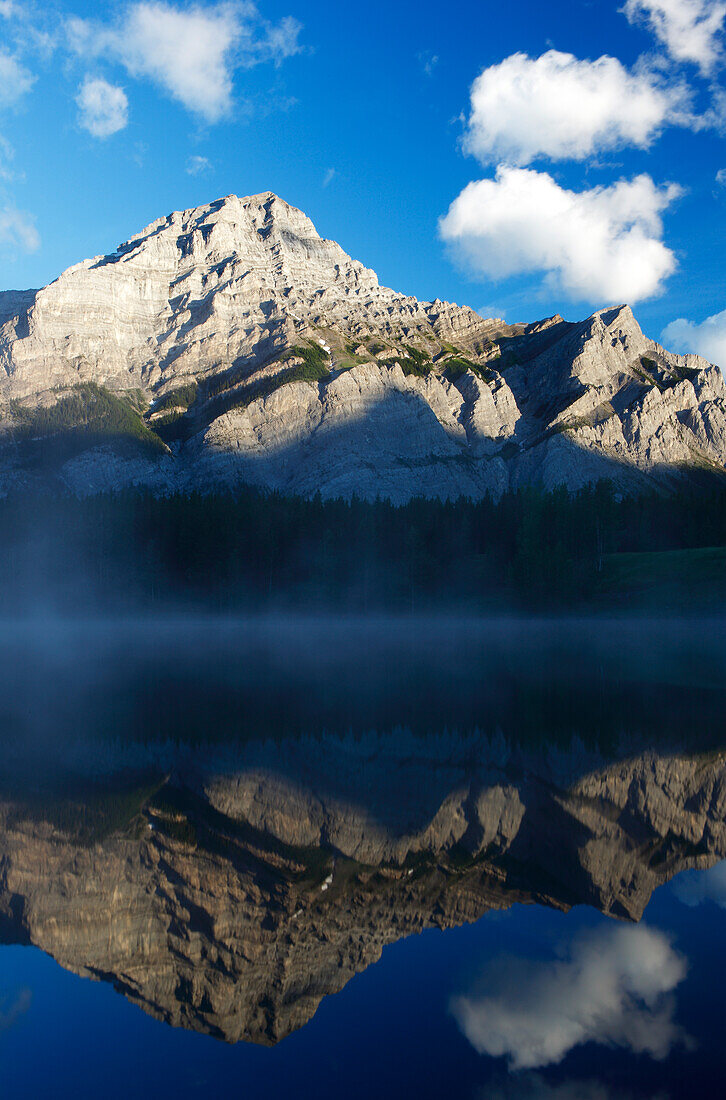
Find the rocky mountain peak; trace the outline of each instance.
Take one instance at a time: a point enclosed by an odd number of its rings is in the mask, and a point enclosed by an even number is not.
[[[157,219],[110,254],[82,261],[40,291],[0,292],[0,485],[15,483],[17,458],[3,475],[2,454],[16,456],[17,431],[39,422],[32,410],[51,406],[92,385],[131,401],[139,437],[156,439],[159,458],[151,464],[91,454],[74,459],[61,475],[74,489],[88,491],[139,482],[163,487],[250,481],[285,491],[407,499],[414,494],[476,497],[531,482],[575,488],[605,476],[628,490],[695,470],[723,474],[726,460],[726,394],[720,372],[695,356],[673,356],[644,335],[627,304],[603,309],[578,324],[554,315],[531,325],[505,323],[438,299],[425,303],[380,285],[375,273],[319,234],[308,216],[270,191],[247,197],[232,195]]]

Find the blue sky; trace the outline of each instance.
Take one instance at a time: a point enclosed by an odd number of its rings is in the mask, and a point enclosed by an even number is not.
[[[533,320],[557,311],[574,320],[608,304],[629,300],[647,334],[726,364],[725,221],[726,209],[726,94],[724,40],[726,5],[720,0],[575,0],[441,3],[370,0],[359,4],[298,0],[188,4],[147,0],[102,4],[0,0],[0,289],[42,285],[83,257],[108,251],[156,217],[226,195],[272,190],[309,213],[320,232],[377,271],[382,282],[423,299],[444,298],[513,320]]]

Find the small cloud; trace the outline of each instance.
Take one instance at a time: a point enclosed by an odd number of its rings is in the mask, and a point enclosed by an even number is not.
[[[128,99],[123,89],[102,79],[86,78],[80,88],[76,97],[76,103],[79,108],[79,124],[96,138],[104,139],[125,128],[128,123]]]
[[[0,179],[7,181],[12,180],[14,175],[11,167],[11,163],[14,159],[15,153],[11,144],[0,134]]]
[[[0,106],[8,106],[15,103],[30,90],[35,82],[35,76],[5,49],[0,47]]]
[[[584,933],[573,941],[568,958],[551,962],[501,958],[484,974],[479,995],[455,997],[450,1008],[464,1035],[480,1054],[507,1058],[511,1069],[526,1070],[559,1063],[575,1047],[592,1041],[664,1059],[674,1045],[687,1039],[673,1019],[675,1004],[670,994],[686,975],[686,965],[661,932],[642,926],[605,929],[595,934]]]
[[[7,246],[14,248],[18,247],[27,252],[36,251],[40,246],[40,238],[31,216],[9,205],[0,210],[0,247]]]
[[[572,299],[599,303],[634,302],[660,293],[664,279],[676,269],[675,255],[663,244],[661,214],[682,192],[676,184],[659,187],[645,174],[604,187],[578,192],[564,190],[548,173],[501,165],[493,178],[470,183],[453,203],[439,224],[441,236],[475,273],[494,280],[522,274],[543,273],[548,289],[568,294]]]
[[[185,171],[188,175],[197,176],[204,174],[211,170],[212,165],[207,157],[199,155],[192,155],[186,160]]]
[[[14,1025],[22,1015],[23,1015],[29,1010],[32,1000],[32,994],[29,989],[25,988],[20,990],[14,999],[8,1004],[4,1004],[0,1003],[0,1032],[6,1031]]]
[[[724,55],[722,37],[726,8],[726,4],[717,0],[627,0],[622,10],[631,23],[644,22],[674,60],[694,63],[704,75],[708,75],[721,64]]]
[[[423,51],[418,54],[418,62],[426,76],[431,76],[439,63],[439,56],[430,51]]]
[[[302,24],[292,17],[284,17],[278,25],[266,24],[264,35],[260,44],[261,59],[270,59],[278,66],[285,60],[302,52],[302,47],[299,41],[303,28]]]
[[[711,901],[720,907],[726,909],[726,861],[724,861],[705,871],[691,870],[681,873],[672,880],[671,888],[676,897],[683,903],[690,907],[695,907],[707,901]]]
[[[212,124],[230,115],[233,103],[233,79],[236,68],[249,68],[266,61],[278,64],[301,50],[298,39],[303,26],[289,16],[276,25],[263,21],[252,3],[230,1],[211,6],[178,7],[158,0],[144,0],[131,5],[115,23],[108,24],[76,17],[67,20],[66,28],[70,49],[81,57],[100,57],[121,62],[133,78],[148,78],[191,111]]]
[[[0,17],[5,18],[10,18],[15,12],[16,8],[14,0],[0,0]]]
[[[503,162],[524,166],[539,158],[582,160],[626,146],[647,148],[667,123],[701,129],[710,121],[691,113],[691,93],[684,83],[667,80],[656,71],[640,66],[629,72],[615,57],[603,56],[594,61],[578,59],[571,54],[551,50],[536,59],[519,52],[486,69],[476,78],[471,90],[471,111],[464,137],[464,149],[484,164]]]
[[[726,187],[726,168],[721,168],[717,173],[715,178],[717,183],[721,186]]]
[[[323,188],[327,188],[333,181],[337,175],[337,170],[334,168],[329,168],[326,173],[323,180],[322,184]]]
[[[478,308],[476,311],[480,316],[487,320],[491,319],[506,320],[506,311],[501,308],[494,305],[487,305]]]
[[[726,370],[726,310],[706,318],[703,322],[695,323],[685,318],[678,318],[666,326],[661,337],[663,344],[682,354],[691,353],[697,354]]]

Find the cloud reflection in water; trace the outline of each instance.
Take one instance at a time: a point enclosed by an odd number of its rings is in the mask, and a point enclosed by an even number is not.
[[[512,1070],[532,1069],[560,1062],[571,1049],[586,1042],[597,1042],[651,1055],[658,1060],[666,1057],[674,1044],[688,1040],[674,1020],[675,1001],[670,994],[686,975],[686,960],[674,951],[664,933],[642,925],[611,928],[578,936],[571,944],[566,959],[546,962],[500,957],[483,974],[478,993],[454,997],[450,1008],[462,1032],[479,1053],[506,1057]]]

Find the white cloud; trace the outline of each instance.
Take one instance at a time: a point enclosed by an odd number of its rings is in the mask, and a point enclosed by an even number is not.
[[[12,248],[19,247],[25,251],[31,252],[37,250],[40,245],[40,238],[32,219],[29,215],[9,205],[0,210],[0,247],[8,246]]]
[[[482,318],[487,319],[505,320],[507,311],[498,306],[489,304],[478,308],[476,311]]]
[[[15,5],[13,0],[0,0],[0,17],[9,18],[15,13]]]
[[[432,51],[429,50],[418,53],[418,61],[423,71],[426,76],[432,76],[440,60],[439,56]]]
[[[131,6],[118,24],[111,26],[77,18],[69,19],[67,28],[71,49],[83,56],[101,56],[121,62],[133,77],[150,79],[190,110],[209,122],[216,122],[229,114],[232,107],[233,77],[236,67],[249,67],[266,60],[278,62],[299,51],[298,37],[302,26],[288,17],[275,26],[261,20],[253,4],[240,2],[221,3],[213,7],[194,6],[181,9],[167,3],[145,0]]]
[[[199,155],[192,155],[187,160],[185,168],[185,172],[189,175],[196,176],[206,173],[211,169],[211,163],[207,157]]]
[[[706,901],[711,901],[723,908],[726,908],[726,859],[706,871],[690,870],[682,873],[672,880],[671,888],[678,899],[689,907],[694,907]],[[726,335],[726,315],[723,326]]]
[[[661,76],[644,68],[631,73],[614,57],[604,56],[595,61],[579,60],[571,54],[551,50],[535,60],[520,52],[482,71],[471,88],[471,110],[463,148],[485,164],[504,161],[522,166],[539,157],[579,160],[626,145],[647,148],[666,123],[699,125],[689,112],[690,94],[684,83],[667,83]]]
[[[515,959],[502,960],[484,976],[483,995],[456,997],[450,1007],[463,1033],[479,1053],[496,1057],[506,1056],[512,1069],[529,1069],[560,1062],[575,1046],[591,1041],[618,1047],[664,1059],[673,1045],[685,1038],[673,1020],[673,999],[668,995],[685,977],[686,964],[660,932],[642,926],[610,928],[593,935],[583,935],[572,944],[569,959],[546,963]]]
[[[716,175],[716,182],[720,185],[726,187],[726,169],[720,169]]]
[[[643,19],[658,39],[666,48],[671,57],[678,61],[695,63],[705,75],[711,73],[723,59],[723,45],[721,39],[726,11],[726,3],[709,0],[626,0],[623,11],[632,24]]]
[[[0,47],[0,106],[7,106],[15,103],[32,88],[35,81],[33,74],[5,49]]]
[[[263,35],[256,43],[252,36],[248,44],[250,51],[250,60],[271,60],[276,64],[280,64],[284,60],[301,52],[299,38],[303,28],[301,23],[293,17],[284,17],[278,25],[266,24]]]
[[[123,88],[113,85],[102,79],[87,78],[80,87],[75,101],[79,109],[79,121],[81,126],[87,130],[95,137],[103,139],[125,128],[128,123],[128,100]]]
[[[330,185],[337,176],[337,172],[335,168],[329,168],[326,172],[324,177],[322,187],[326,188]]]
[[[11,165],[15,155],[12,145],[0,134],[0,179],[8,181],[13,178],[13,173]]]
[[[494,180],[481,180],[468,185],[440,221],[440,234],[477,273],[495,280],[524,273],[544,272],[550,289],[561,290],[573,298],[598,302],[634,302],[660,292],[662,281],[676,268],[675,256],[662,242],[661,212],[682,193],[675,184],[659,188],[648,175],[583,192],[573,192],[561,188],[549,174],[527,169],[499,166]]]
[[[668,324],[662,334],[661,339],[664,345],[679,353],[684,354],[689,352],[697,354],[726,370],[726,309],[707,318],[702,323],[695,323],[681,317]]]

